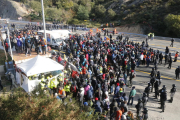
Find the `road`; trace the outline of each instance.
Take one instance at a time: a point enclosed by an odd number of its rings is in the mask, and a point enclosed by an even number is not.
[[[160,65],[158,65],[158,71],[162,72],[161,73],[162,81],[161,88],[162,86],[162,85],[166,85],[168,94],[168,99],[170,99],[170,89],[172,88],[172,84],[176,84],[177,88],[177,91],[175,95],[173,103],[170,103],[166,102],[166,108],[164,113],[163,113],[160,111],[162,110],[157,108],[160,107],[160,104],[158,104],[157,99],[154,99],[154,93],[151,93],[150,95],[150,99],[147,105],[147,107],[149,110],[149,120],[176,120],[180,119],[179,115],[177,114],[180,112],[180,108],[178,104],[178,102],[180,99],[180,94],[179,90],[180,86],[180,80],[176,80],[175,77],[175,68],[176,70],[177,66],[180,66],[180,63],[179,56],[177,62],[173,62],[172,64],[172,68],[170,69],[166,68],[169,66],[164,66],[164,64]],[[136,71],[137,75],[133,83],[136,87],[137,93],[137,95],[135,99],[134,105],[137,104],[137,99],[142,96],[144,89],[147,85],[147,84],[150,80],[149,75],[152,69],[153,65],[150,65],[150,67],[145,67],[147,66],[140,65],[140,67],[136,68]],[[155,50],[159,50],[160,52],[164,53],[165,49],[166,46],[170,46],[170,41],[166,40],[154,39],[153,41],[149,41],[149,46]],[[179,46],[180,46],[179,40],[174,43],[174,47],[169,47],[173,57],[174,59],[175,52],[180,50]],[[144,39],[146,38],[142,37],[131,36],[130,39],[136,42],[142,42],[142,40],[146,40]],[[135,110],[134,106],[129,108],[133,111],[135,112]]]

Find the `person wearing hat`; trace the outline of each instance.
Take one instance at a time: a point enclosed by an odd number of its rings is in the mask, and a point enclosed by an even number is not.
[[[133,86],[131,91],[130,91],[128,103],[129,106],[130,100],[132,100],[131,103],[132,106],[133,102],[133,101],[136,94],[135,86]]]
[[[100,102],[98,98],[96,96],[95,101],[95,102],[93,106],[95,109],[94,115],[95,113],[96,115],[96,112],[102,113],[101,103]]]

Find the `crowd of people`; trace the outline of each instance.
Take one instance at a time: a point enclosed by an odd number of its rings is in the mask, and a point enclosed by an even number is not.
[[[153,92],[153,87],[154,89],[156,98],[160,97],[161,108],[164,113],[165,106],[165,102],[167,101],[167,92],[166,87],[167,86],[163,85],[162,89],[159,89],[162,83],[160,71],[158,71],[158,64],[162,64],[163,57],[166,59],[164,65],[169,64],[168,68],[171,69],[172,61],[173,61],[168,47],[166,47],[165,56],[159,51],[154,50],[148,46],[148,40],[146,40],[141,43],[130,41],[128,36],[118,35],[114,40],[110,33],[110,40],[104,40],[101,36],[102,32],[98,32],[93,36],[91,32],[87,32],[89,33],[81,35],[79,34],[70,35],[69,40],[67,40],[66,52],[67,62],[63,62],[62,55],[58,52],[53,52],[54,59],[65,66],[63,77],[59,77],[50,81],[50,77],[46,78],[43,75],[41,85],[43,89],[47,88],[58,99],[63,101],[69,97],[72,93],[72,97],[79,100],[79,104],[83,110],[89,113],[92,112],[90,108],[94,108],[94,114],[98,113],[100,119],[108,119],[108,116],[110,119],[123,120],[130,120],[133,116],[132,112],[128,111],[128,106],[133,104],[134,99],[136,95],[136,88],[133,84],[133,80],[136,76],[136,67],[139,67],[141,65],[147,65],[148,68],[150,64],[154,65],[151,72],[150,76],[150,80],[147,87],[144,90],[143,97],[138,99],[138,103],[135,107],[137,111],[137,118],[140,118],[144,120],[148,120],[148,109],[146,106],[149,98],[149,94]],[[35,33],[27,33],[25,34],[22,32],[14,34],[11,38],[13,42],[11,42],[12,46],[15,46],[17,53],[22,53],[24,49],[26,55],[31,53],[33,45],[35,46],[36,50],[41,52],[41,47],[44,55],[45,49],[46,44],[43,38],[37,38]],[[173,102],[173,97],[176,91],[176,85],[173,83],[171,91],[171,97],[170,102]],[[176,70],[176,78],[179,79],[180,68],[178,67]],[[129,86],[131,90],[128,97],[126,90]],[[174,61],[175,63],[177,61],[178,53],[177,51]],[[72,63],[76,70],[72,69],[71,65],[67,63]],[[107,30],[104,32],[104,36],[109,34]],[[37,46],[42,46],[40,47],[37,50]],[[44,81],[48,79],[48,82]]]
[[[169,70],[171,68],[172,60],[171,54],[169,53],[169,49],[167,46],[165,56],[163,56],[162,52],[156,51],[151,48],[147,46],[148,43],[144,41],[140,44],[129,40],[129,37],[125,37],[122,35],[117,36],[115,41],[111,38],[109,41],[101,39],[101,32],[99,32],[93,37],[90,32],[84,35],[74,34],[76,35],[71,35],[67,43],[66,51],[67,61],[73,64],[77,68],[78,72],[74,72],[68,64],[65,69],[69,72],[65,72],[65,84],[59,84],[54,88],[58,90],[58,95],[54,92],[58,97],[58,99],[64,100],[71,92],[74,98],[78,99],[81,107],[84,108],[90,107],[95,109],[95,113],[97,113],[105,115],[111,119],[115,118],[117,120],[127,120],[133,117],[132,113],[128,109],[128,105],[133,105],[133,101],[136,94],[136,89],[133,85],[133,80],[136,76],[136,67],[139,67],[141,65],[147,65],[148,68],[150,64],[155,65],[151,72],[150,76],[150,80],[147,87],[144,90],[143,97],[138,99],[138,103],[135,107],[137,111],[137,118],[141,118],[144,120],[148,119],[148,109],[146,106],[149,98],[149,94],[153,92],[153,87],[155,90],[155,96],[157,100],[160,97],[161,108],[164,113],[164,107],[167,100],[167,90],[164,84],[161,90],[159,88],[162,82],[161,77],[160,71],[158,71],[157,65],[162,63],[163,57],[165,57],[165,66],[168,62],[169,66]],[[171,97],[170,102],[172,102],[174,94],[176,91],[176,87],[173,83],[171,91]],[[57,56],[56,60],[62,64],[62,57],[59,53],[53,55]],[[127,86],[132,88],[128,97],[126,91],[126,90]],[[175,57],[175,62],[177,59]]]

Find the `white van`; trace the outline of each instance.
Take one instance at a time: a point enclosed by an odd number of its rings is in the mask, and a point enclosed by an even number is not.
[[[51,30],[54,32],[59,34],[61,39],[62,37],[64,40],[68,40],[69,38],[70,32],[67,30]]]
[[[47,44],[48,45],[60,51],[61,50],[62,50],[64,46],[65,48],[66,44],[63,38],[61,37],[60,36],[57,32],[50,31],[46,30]],[[37,34],[40,35],[44,35],[44,30],[40,30],[42,31],[38,31]]]

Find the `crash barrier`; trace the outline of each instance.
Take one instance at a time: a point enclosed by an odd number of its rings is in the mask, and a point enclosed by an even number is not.
[[[131,38],[131,36],[136,37],[142,37],[147,38],[147,35],[141,34],[132,33],[124,32],[120,32],[117,34],[125,34],[130,35]],[[163,40],[171,41],[172,38],[170,37],[154,36],[154,39]],[[180,42],[180,39],[178,38],[174,38],[174,40]]]

